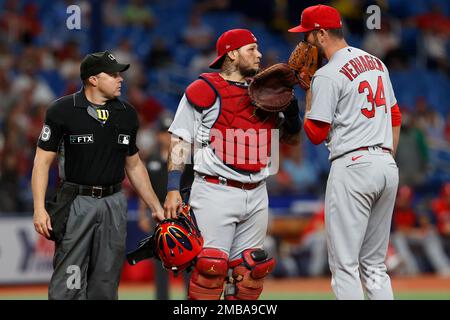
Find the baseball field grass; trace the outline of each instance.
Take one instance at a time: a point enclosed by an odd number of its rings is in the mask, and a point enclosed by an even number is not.
[[[309,279],[299,278],[297,279],[271,279],[267,280],[261,299],[266,300],[330,300],[335,299],[331,290],[329,278],[319,278]],[[394,290],[395,299],[402,300],[450,300],[450,278],[441,278],[433,276],[422,276],[420,277],[409,277],[393,278],[392,282]],[[47,299],[47,285],[39,285],[37,286],[16,286],[0,287],[0,300],[43,300]],[[122,283],[119,290],[119,300],[153,300],[155,297],[155,286],[151,283]],[[185,290],[181,282],[176,282],[171,284],[170,293],[170,299],[181,300],[185,299]]]

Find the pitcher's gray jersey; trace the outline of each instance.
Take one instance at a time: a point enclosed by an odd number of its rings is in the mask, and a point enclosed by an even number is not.
[[[391,117],[391,108],[397,103],[394,95],[387,68],[382,61],[362,50],[352,47],[346,47],[337,51],[325,66],[317,70],[313,77],[311,87],[312,92],[311,111],[306,114],[307,119],[317,120],[332,124],[327,139],[326,144],[330,151],[330,161],[341,155],[361,147],[372,146],[378,146],[393,150],[393,143]]]
[[[180,102],[173,121],[168,131],[173,134],[197,146],[194,152],[194,170],[202,174],[217,176],[246,183],[252,183],[261,181],[267,178],[269,174],[269,168],[267,167],[256,173],[247,174],[238,172],[226,165],[220,158],[216,156],[214,152],[209,145],[202,147],[201,146],[209,141],[210,137],[210,130],[219,116],[220,108],[220,99],[217,98],[213,106],[207,109],[196,110],[189,102],[184,94]]]

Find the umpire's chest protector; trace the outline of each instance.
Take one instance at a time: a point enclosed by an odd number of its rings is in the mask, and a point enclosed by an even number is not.
[[[271,131],[276,125],[276,113],[268,113],[258,109],[252,103],[248,93],[247,87],[242,87],[224,80],[218,73],[205,73],[200,75],[200,79],[191,84],[186,91],[186,97],[191,104],[199,108],[208,108],[215,104],[216,97],[219,97],[220,103],[218,116],[210,131],[210,143],[216,155],[227,165],[241,171],[256,172],[267,166],[270,155],[271,143]]]

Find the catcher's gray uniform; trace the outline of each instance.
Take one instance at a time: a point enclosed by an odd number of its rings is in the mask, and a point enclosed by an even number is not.
[[[253,190],[246,190],[224,185],[208,183],[201,176],[206,175],[219,176],[224,178],[247,183],[253,183],[262,181],[268,176],[269,172],[267,168],[253,174],[246,174],[237,172],[226,165],[216,156],[210,146],[201,148],[197,149],[194,155],[194,169],[196,176],[192,188],[190,199],[190,205],[194,212],[205,242],[203,247],[217,248],[227,253],[230,260],[238,258],[243,250],[250,248],[262,248],[267,230],[268,216],[268,197],[265,182]],[[211,108],[204,110],[198,110],[191,105],[184,95],[181,100],[169,132],[187,141],[201,145],[209,139],[209,132],[219,114],[220,102],[218,98]]]
[[[332,273],[332,286],[337,299],[364,299],[360,276],[370,299],[392,299],[393,295],[390,281],[384,262],[388,245],[392,213],[398,184],[398,169],[390,151],[393,147],[393,139],[390,107],[396,106],[396,102],[386,66],[378,59],[359,49],[351,47],[346,47],[337,51],[330,59],[328,63],[317,71],[312,80],[311,92],[312,96],[310,113],[305,114],[307,118],[332,124],[327,141],[332,163],[327,185],[325,204],[325,217],[330,268]]]

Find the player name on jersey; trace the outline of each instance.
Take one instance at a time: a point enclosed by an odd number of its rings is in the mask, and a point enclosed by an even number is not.
[[[351,82],[360,74],[367,71],[374,70],[378,70],[384,72],[383,66],[381,61],[375,57],[368,55],[362,55],[354,58],[348,61],[339,71],[345,75]]]

